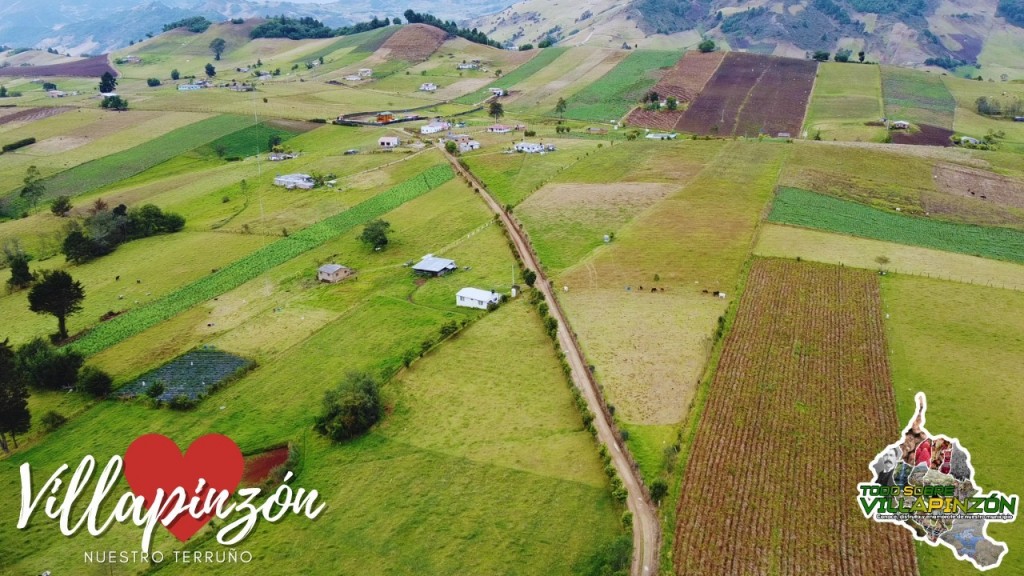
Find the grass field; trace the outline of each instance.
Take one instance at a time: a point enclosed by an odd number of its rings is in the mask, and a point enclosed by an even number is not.
[[[998,490],[1008,494],[1021,494],[1024,490],[1024,468],[1019,461],[1004,456],[1022,442],[1017,424],[1024,416],[1024,404],[1019,393],[1018,368],[1024,360],[1024,293],[899,275],[882,279],[883,302],[887,313],[886,331],[900,423],[911,420],[914,409],[914,395],[919,391],[925,392],[928,400],[927,427],[931,433],[955,436],[970,453],[976,481],[985,491]],[[921,576],[977,574],[968,562],[957,561],[950,549],[917,544]],[[1024,556],[1011,552],[1024,546],[1024,526],[1018,522],[1010,524],[990,523],[988,530],[989,537],[1008,544],[1011,550],[992,574],[1017,574],[1024,571]]]
[[[997,141],[998,149],[1019,153],[1024,152],[1024,123],[1013,122],[1011,118],[995,118],[977,114],[976,100],[980,97],[993,98],[1006,104],[1016,99],[1024,98],[1024,84],[1001,82],[997,83],[979,82],[945,75],[943,81],[956,100],[957,106],[954,130],[959,134],[975,137],[980,139],[990,132],[1004,132],[1005,136]]]
[[[317,125],[313,124],[302,127],[293,125],[287,127],[281,124],[270,124],[263,122],[236,131],[212,141],[196,149],[198,155],[210,157],[241,158],[269,152],[271,148],[270,142],[273,138],[283,144],[302,131],[306,131]]]
[[[1024,79],[1024,67],[1020,63],[1019,55],[1024,51],[1024,40],[1014,31],[1008,29],[995,32],[989,35],[979,56],[978,61],[984,72],[985,77],[998,81],[1002,74],[1006,74],[1012,80]]]
[[[638,50],[629,55],[610,71],[599,79],[567,99],[566,117],[578,120],[614,123],[637,105],[642,97],[657,81],[662,69],[671,68],[679,59],[680,53],[672,51],[654,51]]]
[[[942,77],[938,75],[887,66],[882,66],[881,70],[882,82],[882,92],[884,97],[886,117],[894,121],[903,120],[916,124],[926,124],[942,128],[953,129],[954,111],[956,107],[956,102],[943,82]]]
[[[1024,291],[1024,265],[961,254],[801,228],[768,224],[761,227],[754,253],[758,255],[791,258],[876,270],[884,270],[888,273],[906,274]],[[877,261],[880,256],[889,260],[882,265]]]
[[[1024,263],[1024,232],[1010,229],[959,224],[903,215],[873,208],[852,202],[793,188],[784,188],[779,191],[769,218],[773,222],[821,229],[868,238],[1004,260],[1012,262]]]
[[[548,116],[555,115],[554,108],[559,98],[568,98],[604,76],[629,54],[619,50],[576,48],[567,51],[548,66],[516,85],[516,89],[522,92],[512,96],[507,105],[510,109],[527,111]]]
[[[596,153],[596,145],[590,142],[574,140],[547,140],[559,147],[557,152],[543,155],[531,154],[518,154],[486,153],[467,156],[464,160],[474,174],[482,180],[489,190],[501,204],[515,206],[519,204],[530,195],[591,152]]]
[[[546,67],[557,59],[565,52],[565,48],[554,47],[540,50],[538,54],[512,71],[505,74],[485,87],[455,99],[455,102],[465,104],[476,104],[490,97],[490,88],[497,87],[507,90],[515,89],[516,85]]]
[[[821,63],[819,67],[808,111],[805,129],[811,139],[819,132],[822,139],[881,141],[885,134],[885,128],[865,126],[865,122],[879,120],[885,115],[882,100],[880,68],[875,66],[852,65],[840,63]]]

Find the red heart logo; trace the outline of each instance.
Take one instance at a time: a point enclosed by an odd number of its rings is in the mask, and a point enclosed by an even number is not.
[[[200,479],[206,481],[199,495],[201,508],[210,489],[218,491],[225,490],[233,494],[241,479],[244,467],[244,459],[236,443],[226,436],[218,434],[209,434],[196,439],[183,455],[175,442],[168,437],[158,434],[148,434],[139,437],[129,446],[124,457],[124,476],[132,491],[144,500],[147,510],[153,505],[158,488],[163,490],[163,501],[166,502],[173,490],[179,487],[185,491],[187,503],[195,495]],[[182,542],[186,541],[214,517],[212,512],[197,519],[186,512],[178,515],[166,528]],[[173,511],[169,507],[167,513],[160,518],[161,522]]]

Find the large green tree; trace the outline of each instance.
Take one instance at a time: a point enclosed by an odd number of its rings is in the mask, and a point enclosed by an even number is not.
[[[23,180],[23,186],[20,192],[20,196],[28,201],[34,207],[45,192],[45,186],[41,181],[41,176],[38,168],[34,165],[30,165]]]
[[[359,238],[361,242],[372,247],[376,250],[380,250],[387,246],[389,240],[387,235],[390,230],[390,223],[381,219],[376,219],[366,224],[362,233]]]
[[[31,311],[41,314],[49,314],[55,316],[58,321],[58,336],[62,339],[67,339],[66,317],[81,311],[81,303],[85,296],[85,292],[80,282],[73,279],[70,274],[62,270],[53,271],[44,271],[39,282],[33,286],[28,295],[29,307]]]
[[[209,46],[212,52],[214,53],[216,62],[219,61],[226,47],[226,41],[222,38],[217,37],[211,42]]]
[[[212,78],[216,75],[216,71],[215,67],[210,63],[205,64],[205,72],[207,76]]]
[[[17,448],[17,435],[26,433],[29,429],[31,424],[31,418],[27,403],[28,393],[27,387],[23,377],[17,367],[14,351],[10,347],[6,338],[0,345],[0,448],[6,453],[10,452],[7,439],[9,435]]]
[[[563,117],[565,112],[567,108],[567,103],[563,97],[559,97],[554,109],[557,114],[558,114],[560,118]]]
[[[99,91],[102,93],[110,93],[116,91],[117,80],[109,71],[102,74],[99,84]]]
[[[17,365],[28,385],[36,389],[53,390],[61,390],[75,386],[78,379],[79,372],[84,362],[84,356],[74,351],[59,351],[43,338],[37,338],[19,347],[16,354]]]
[[[503,104],[495,100],[490,103],[488,110],[488,115],[495,118],[496,123],[505,114]]]
[[[383,411],[377,380],[366,372],[349,372],[338,386],[325,394],[322,414],[316,417],[314,429],[336,442],[339,442],[357,437],[366,431],[378,421]]]

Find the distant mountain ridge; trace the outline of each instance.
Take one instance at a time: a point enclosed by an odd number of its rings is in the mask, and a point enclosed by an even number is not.
[[[164,24],[192,16],[203,16],[215,22],[229,19],[284,15],[291,17],[313,17],[332,27],[338,27],[377,17],[399,17],[407,9],[430,13],[444,19],[462,20],[499,10],[507,5],[500,0],[465,0],[461,2],[418,0],[363,0],[341,1],[324,4],[279,1],[261,2],[246,0],[160,0],[142,3],[134,0],[78,0],[71,2],[60,0],[13,0],[0,4],[0,45],[16,47],[53,48],[72,55],[105,53],[124,47],[151,34],[160,33]]]

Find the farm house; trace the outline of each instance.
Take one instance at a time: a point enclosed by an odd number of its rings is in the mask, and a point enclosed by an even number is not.
[[[363,78],[367,78],[371,77],[373,73],[372,69],[368,68],[362,68],[358,70],[358,76],[362,77]]]
[[[891,129],[910,129],[910,123],[906,121],[895,121],[890,124]]]
[[[487,309],[490,304],[496,304],[500,303],[502,295],[493,291],[489,291],[471,287],[467,287],[458,291],[456,295],[456,302],[457,306],[481,309]]]
[[[651,133],[646,135],[646,139],[661,140],[671,140],[676,138],[677,134],[673,133]]]
[[[315,186],[315,182],[311,176],[307,174],[289,174],[276,176],[274,180],[274,185],[284,187],[289,190],[297,188],[306,190],[311,189]]]
[[[445,275],[456,270],[457,268],[456,264],[453,260],[437,257],[432,254],[426,254],[420,262],[414,265],[413,269],[416,274],[436,277]]]
[[[480,149],[481,145],[479,141],[473,140],[467,140],[458,142],[458,150],[463,153],[471,151]]]
[[[424,135],[435,134],[450,129],[450,123],[437,119],[436,119],[425,125],[420,127],[420,133]]]
[[[382,149],[392,149],[398,147],[401,143],[400,138],[393,136],[383,136],[378,141],[379,147]]]
[[[509,133],[513,131],[513,128],[509,126],[500,124],[494,124],[496,125],[489,126],[486,130],[490,133]]]
[[[530,153],[539,153],[545,151],[544,145],[540,144],[524,142],[519,142],[514,145],[515,152]]]
[[[352,269],[338,264],[331,263],[320,266],[317,273],[317,279],[322,282],[333,283],[339,282],[352,275],[353,273]]]
[[[176,88],[180,91],[188,91],[199,90],[204,87],[199,84],[181,84]]]
[[[434,83],[428,82],[422,84],[419,88],[420,91],[429,92],[435,92],[439,87]]]

